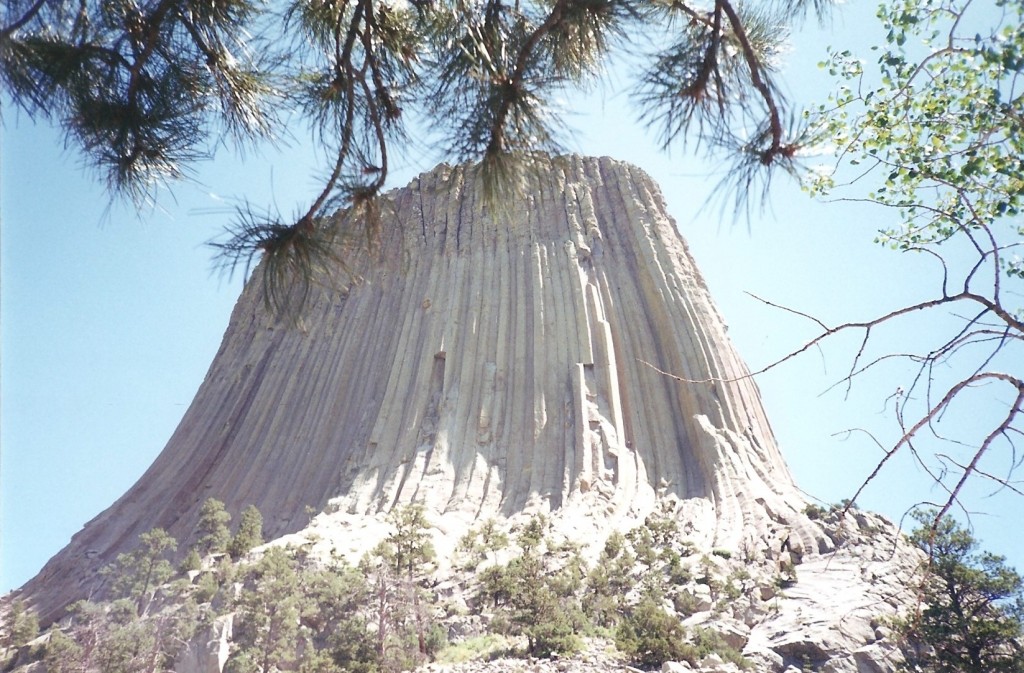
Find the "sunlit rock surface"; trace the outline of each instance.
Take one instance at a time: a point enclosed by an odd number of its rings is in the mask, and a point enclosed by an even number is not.
[[[265,308],[258,271],[243,293],[207,377],[166,448],[135,486],[88,525],[21,592],[48,621],[67,603],[100,587],[96,572],[152,527],[162,526],[186,546],[203,500],[217,496],[235,515],[252,503],[263,513],[267,538],[297,534],[310,523],[310,511],[323,512],[313,523],[341,552],[357,554],[383,536],[382,516],[399,503],[423,502],[443,550],[478,520],[544,512],[564,534],[597,544],[614,528],[625,529],[642,520],[660,498],[671,499],[690,539],[702,549],[723,548],[748,558],[773,557],[785,545],[810,555],[831,550],[834,542],[802,514],[805,506],[778,451],[754,383],[728,340],[724,324],[654,182],[640,169],[608,159],[570,157],[554,161],[535,186],[494,212],[486,207],[474,169],[441,166],[386,197],[377,234],[348,237],[342,256],[351,271],[320,279],[298,328],[273,318]],[[338,216],[339,231],[353,226]]]

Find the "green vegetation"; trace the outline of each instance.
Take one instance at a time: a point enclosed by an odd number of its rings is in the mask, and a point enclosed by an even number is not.
[[[717,587],[731,601],[754,588],[749,574],[741,567],[722,578],[717,555],[693,558],[693,548],[682,539],[671,508],[657,511],[635,530],[608,536],[598,562],[589,572],[576,543],[555,539],[544,517],[530,518],[511,536],[490,520],[462,540],[459,553],[467,558],[455,578],[470,587],[469,609],[439,602],[430,521],[420,504],[397,508],[389,514],[390,532],[355,567],[338,558],[313,559],[306,549],[269,545],[236,562],[217,548],[230,548],[241,536],[252,540],[259,514],[248,508],[236,535],[225,543],[226,516],[219,502],[207,501],[188,556],[210,551],[199,563],[172,564],[176,542],[160,529],[141,534],[137,548],[121,556],[103,573],[109,583],[109,601],[81,601],[70,608],[67,618],[51,628],[39,656],[54,673],[100,670],[107,673],[168,670],[192,638],[203,636],[225,615],[234,615],[226,673],[293,670],[302,673],[390,673],[412,669],[432,660],[456,662],[473,658],[522,655],[544,657],[576,653],[587,636],[611,637],[636,666],[655,667],[668,660],[699,662],[711,653],[743,666],[743,658],[712,631],[686,629],[679,619],[695,611],[696,575]],[[449,644],[445,618],[457,615],[488,631]],[[25,624],[7,639],[22,644],[33,634],[29,613],[16,606],[14,622]]]
[[[523,528],[515,540],[521,553],[504,565],[491,566],[481,573],[478,589],[478,603],[482,606],[491,606],[496,614],[491,628],[503,634],[526,637],[528,655],[541,657],[577,652],[581,644],[579,637],[584,620],[578,597],[583,575],[582,561],[574,550],[550,544],[545,538],[546,520],[535,516]]]
[[[914,670],[923,670],[932,673],[1019,673],[1024,669],[1024,579],[1013,569],[1006,566],[1004,558],[987,552],[977,552],[977,543],[970,533],[946,516],[935,522],[936,511],[916,512],[915,517],[922,526],[912,533],[911,540],[928,554],[927,575],[922,588],[923,609],[899,624],[907,645],[908,665]]]
[[[133,552],[120,554],[113,565],[105,569],[104,573],[112,579],[112,592],[117,596],[130,600],[135,603],[137,616],[144,615],[163,585],[175,574],[168,556],[176,550],[178,544],[163,529],[157,528],[139,536],[139,545]]]
[[[202,567],[202,559],[196,549],[190,549],[179,565],[178,571],[183,574],[194,571],[199,571]]]
[[[455,552],[460,556],[461,567],[468,570],[475,570],[482,562],[486,561],[489,555],[505,549],[509,543],[509,539],[506,533],[498,529],[495,520],[489,519],[480,528],[469,531],[459,542]]]
[[[819,109],[816,132],[823,145],[835,150],[835,164],[812,171],[807,183],[811,193],[839,201],[876,203],[885,222],[876,242],[914,258],[921,275],[932,280],[929,291],[913,302],[896,306],[884,313],[825,328],[807,347],[845,331],[863,339],[849,370],[848,382],[871,370],[907,365],[905,379],[889,383],[897,392],[886,400],[896,422],[881,468],[896,452],[912,452],[947,495],[940,512],[945,515],[973,476],[997,481],[1016,491],[1011,475],[1019,465],[1015,444],[1024,402],[1024,257],[1020,254],[1024,238],[1024,117],[1021,113],[1024,4],[1017,0],[885,0],[877,12],[887,37],[870,55],[835,49],[822,66],[839,79],[837,92]],[[921,339],[903,339],[881,354],[876,348],[875,336],[885,332],[921,335]]]
[[[111,588],[108,602],[81,601],[70,607],[66,619],[52,628],[42,657],[49,671],[56,673],[101,670],[105,673],[169,670],[190,639],[220,616],[233,613],[232,650],[224,670],[232,672],[295,670],[305,673],[372,673],[408,670],[426,661],[448,644],[436,620],[434,596],[425,590],[433,566],[428,523],[420,506],[395,509],[390,518],[395,530],[355,568],[337,559],[326,565],[315,564],[301,551],[271,545],[252,561],[235,566],[224,550],[240,558],[262,542],[262,517],[253,506],[243,511],[237,533],[231,538],[227,532],[228,517],[221,503],[211,499],[202,507],[194,544],[176,572],[170,558],[178,543],[160,528],[141,535],[136,549],[120,556],[103,573]],[[15,603],[8,645],[16,647],[31,637],[34,628],[31,614]],[[221,556],[212,568],[195,561],[200,551]]]
[[[706,657],[713,653],[745,670],[750,664],[737,649],[729,645],[718,633],[706,628],[696,628],[689,634],[678,619],[665,611],[663,607],[649,597],[644,597],[627,615],[620,624],[616,633],[616,643],[619,649],[628,655],[636,665],[646,669],[658,669],[665,661],[684,661],[695,667]]]
[[[805,508],[804,512],[807,517],[812,520],[818,520],[824,518],[828,511],[824,508],[818,505],[812,504],[808,504]]]
[[[682,559],[695,553],[692,545],[681,540],[677,520],[666,508],[653,513],[647,517],[644,524],[628,532],[626,538],[637,560],[644,567],[640,577],[641,591],[645,594],[659,599],[673,588],[689,582],[691,578],[691,570],[683,564]]]
[[[616,643],[618,648],[629,656],[634,663],[645,668],[656,668],[666,661],[686,661],[692,665],[696,665],[699,659],[696,648],[686,642],[686,632],[679,619],[669,614],[648,595],[632,608],[620,624],[616,632]]]
[[[625,536],[616,531],[609,536],[597,562],[591,570],[587,578],[581,602],[581,609],[597,628],[613,629],[626,609],[627,596],[634,587],[635,581],[633,575],[637,561],[636,556],[628,549]]]
[[[297,664],[299,635],[299,619],[303,606],[303,595],[300,589],[298,570],[294,559],[281,547],[271,547],[245,573],[242,591],[234,602],[235,614],[233,633],[236,649],[226,667],[228,673],[242,673],[253,670],[266,671],[290,669]]]
[[[120,554],[114,563],[102,572],[110,582],[110,600],[105,602],[80,601],[68,609],[67,625],[52,631],[45,655],[48,668],[54,671],[77,671],[98,668],[106,673],[133,673],[140,670],[163,670],[170,667],[187,642],[212,616],[209,609],[196,602],[196,592],[186,579],[177,579],[170,558],[178,543],[160,528],[139,535],[139,545],[132,552]]]
[[[388,670],[407,670],[427,661],[448,642],[446,636],[434,622],[434,608],[435,596],[426,590],[433,568],[434,551],[430,541],[429,526],[422,505],[415,504],[392,510],[388,519],[395,530],[366,556],[360,565],[360,569],[369,582],[369,601],[373,606],[376,634],[376,652],[381,666]]]
[[[226,549],[233,559],[237,560],[257,546],[263,544],[262,527],[262,516],[256,507],[250,505],[242,512],[238,530],[228,543]]]
[[[483,635],[465,639],[459,642],[450,644],[438,653],[435,659],[438,663],[447,664],[456,664],[474,660],[485,660],[514,652],[513,642],[506,637],[496,634],[489,633]]]
[[[637,667],[654,668],[669,660],[683,660],[696,664],[713,651],[726,660],[746,666],[739,653],[711,632],[688,632],[679,619],[698,610],[694,584],[704,582],[724,599],[734,600],[755,588],[748,572],[738,568],[724,578],[710,558],[687,560],[696,550],[681,536],[674,513],[667,504],[625,535],[616,531],[608,537],[596,563],[588,573],[575,545],[551,541],[543,518],[530,519],[515,538],[515,552],[507,562],[489,564],[477,573],[476,610],[491,614],[490,631],[526,639],[525,655],[542,656],[571,653],[579,647],[581,636],[600,634],[613,636],[617,646]],[[463,539],[462,550],[482,549],[483,528]],[[695,579],[693,563],[699,564],[702,577]],[[727,560],[730,555],[714,554]]]
[[[204,503],[200,511],[194,534],[196,539],[192,547],[200,556],[225,552],[231,539],[230,527],[231,515],[226,510],[222,502],[214,498],[208,498]]]
[[[415,504],[393,510],[388,519],[395,529],[372,553],[388,562],[393,568],[395,573],[403,576],[410,581],[420,581],[432,570],[435,553],[430,539],[429,526],[423,506]]]
[[[0,648],[20,648],[35,638],[39,632],[39,624],[37,616],[31,611],[27,609],[22,601],[16,600],[11,603],[7,626],[0,641]]]
[[[712,653],[716,654],[728,663],[732,663],[741,669],[748,669],[752,663],[744,657],[739,650],[728,644],[720,634],[708,628],[696,628],[693,633],[692,640],[698,659],[702,659]]]

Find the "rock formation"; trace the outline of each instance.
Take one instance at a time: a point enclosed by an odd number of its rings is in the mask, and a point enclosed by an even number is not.
[[[534,187],[493,212],[486,206],[474,168],[441,166],[385,197],[378,235],[339,243],[351,274],[337,273],[317,285],[298,329],[274,318],[265,308],[259,276],[245,288],[208,375],[165,450],[133,488],[89,524],[21,592],[46,619],[96,586],[97,570],[133,544],[139,534],[159,525],[186,542],[205,498],[218,497],[235,513],[252,503],[262,510],[269,539],[297,533],[310,523],[308,508],[322,512],[312,527],[340,531],[336,542],[355,554],[384,534],[375,522],[398,503],[423,502],[440,538],[452,541],[479,519],[544,512],[569,535],[592,540],[642,520],[660,498],[671,498],[697,547],[729,549],[752,559],[777,557],[782,545],[811,554],[831,551],[834,541],[804,514],[805,502],[793,484],[763,412],[755,384],[729,342],[722,320],[652,180],[639,169],[608,159],[571,157],[555,160]],[[337,216],[339,232],[348,226],[344,215]]]

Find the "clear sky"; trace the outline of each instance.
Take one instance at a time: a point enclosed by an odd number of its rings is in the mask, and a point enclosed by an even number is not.
[[[22,585],[88,521],[129,488],[162,449],[191,400],[215,354],[242,282],[211,275],[211,250],[203,244],[218,235],[237,197],[292,214],[316,193],[317,151],[303,142],[281,150],[267,149],[236,158],[228,151],[198,168],[197,180],[160,196],[158,208],[142,213],[108,203],[102,184],[81,168],[74,150],[65,150],[59,133],[4,107],[0,249],[0,334],[2,340],[0,592]],[[701,208],[721,169],[678,150],[668,156],[639,124],[624,96],[598,93],[574,101],[569,124],[580,128],[569,150],[627,160],[644,168],[660,183],[671,211],[706,277],[741,354],[754,370],[799,347],[814,334],[808,322],[749,298],[747,291],[831,322],[869,318],[889,308],[928,296],[938,279],[934,267],[872,244],[873,234],[896,214],[844,203],[818,204],[782,180],[772,194],[771,210],[740,223],[712,208]],[[828,388],[844,375],[857,344],[848,338],[810,352],[758,378],[766,410],[798,483],[810,496],[831,503],[851,496],[882,454],[865,434],[843,432],[862,427],[891,442],[896,428],[888,397],[906,381],[907,368],[893,367],[856,381],[849,396]],[[803,31],[786,68],[794,99],[823,100],[831,84],[815,67],[827,44],[865,48],[883,37],[868,7],[849,7],[824,30],[812,26]],[[971,493],[972,522],[985,545],[1024,571],[1024,498],[980,488]],[[920,467],[901,457],[867,491],[858,503],[897,520],[915,502],[942,499]],[[879,336],[897,350],[944,326],[943,321],[909,322]],[[441,157],[406,160],[391,182],[398,187]],[[982,420],[988,411],[980,397],[972,415]]]

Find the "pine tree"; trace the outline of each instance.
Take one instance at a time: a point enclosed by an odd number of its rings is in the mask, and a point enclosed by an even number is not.
[[[231,535],[229,527],[231,516],[226,510],[223,502],[211,497],[205,501],[200,511],[194,534],[197,538],[193,547],[201,556],[226,551]]]
[[[502,625],[512,634],[524,636],[527,641],[527,651],[530,656],[548,657],[554,654],[571,654],[580,648],[577,636],[585,621],[579,598],[583,585],[582,560],[572,547],[554,547],[545,536],[547,520],[538,515],[527,522],[515,538],[521,553],[503,566],[490,566],[481,573],[478,588],[478,599],[482,606],[493,605],[498,616],[494,623]],[[568,559],[556,558],[562,551],[570,554]]]
[[[362,574],[344,562],[337,562],[332,566],[307,570],[299,576],[308,598],[300,621],[309,634],[310,649],[316,652],[315,656],[309,654],[303,659],[302,666],[311,671],[343,670],[352,673],[376,673],[382,664],[373,636],[370,632],[367,609],[370,602],[370,587]]]
[[[146,670],[146,665],[160,649],[156,635],[155,622],[148,620],[140,619],[131,601],[121,600],[104,607],[100,619],[100,637],[96,653],[98,668],[105,673],[134,673],[141,670]]]
[[[411,581],[417,581],[432,568],[432,562],[435,555],[429,532],[430,525],[426,518],[424,506],[418,503],[394,509],[389,515],[388,519],[395,529],[386,539],[388,554],[392,557],[396,572],[406,576]]]
[[[112,599],[104,602],[80,601],[68,607],[65,622],[50,631],[44,654],[47,670],[62,673],[99,670],[108,673],[154,672],[168,670],[204,619],[194,597],[192,586],[187,580],[169,582],[175,573],[167,557],[176,547],[176,541],[163,530],[158,528],[139,536],[139,545],[135,550],[119,555],[116,561],[102,571],[111,583]]]
[[[131,552],[119,554],[115,562],[103,571],[113,580],[112,590],[115,596],[132,600],[138,616],[145,614],[158,589],[174,575],[174,570],[167,556],[177,548],[177,542],[162,529],[157,528],[139,536],[139,546]]]
[[[991,673],[1024,671],[1024,580],[1015,570],[1007,566],[1003,557],[986,552],[976,553],[978,543],[969,532],[947,516],[935,522],[935,511],[915,513],[915,518],[923,525],[911,535],[911,540],[928,554],[927,577],[923,587],[923,610],[904,625],[910,649],[909,662],[933,673]]]
[[[202,558],[195,548],[189,550],[179,565],[178,569],[180,573],[186,573],[200,570],[202,567]]]
[[[227,550],[233,559],[239,559],[252,549],[263,543],[262,520],[262,515],[253,504],[242,511],[238,530],[229,543]]]
[[[19,648],[26,644],[37,636],[39,631],[39,622],[35,613],[24,605],[24,601],[15,600],[10,603],[10,609],[4,629],[3,637],[0,641],[0,646],[5,647]]]
[[[225,671],[262,671],[285,670],[296,662],[298,655],[299,618],[304,608],[305,598],[301,590],[296,564],[286,551],[278,547],[271,547],[246,574],[243,589],[235,602],[236,614],[234,637],[237,648],[225,667]]]
[[[677,617],[667,613],[658,602],[646,595],[638,604],[631,609],[616,631],[616,646],[629,656],[636,665],[647,668],[657,668],[667,661],[686,661],[693,665],[697,665],[697,654],[695,648],[687,644],[685,629]]]
[[[611,534],[607,540],[597,562],[588,574],[582,606],[585,612],[596,625],[603,627],[615,627],[625,607],[626,597],[637,584],[633,574],[637,559],[626,547],[626,537],[617,531]]]
[[[377,656],[385,668],[402,669],[422,664],[431,654],[429,622],[433,599],[425,590],[425,584],[433,569],[434,553],[424,507],[419,503],[393,509],[387,520],[395,529],[363,559],[361,567],[370,580],[377,629]]]
[[[63,629],[56,628],[51,630],[44,655],[44,661],[47,671],[54,673],[69,673],[86,670],[90,663],[85,653],[87,651],[76,640],[68,635]]]

